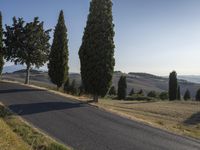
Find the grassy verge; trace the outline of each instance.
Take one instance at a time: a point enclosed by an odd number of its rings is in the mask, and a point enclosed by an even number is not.
[[[19,136],[17,136],[5,122],[1,117],[0,119],[0,150],[29,150],[30,148],[30,146],[23,141]]]
[[[49,137],[43,134],[23,121],[22,119],[15,115],[11,113],[8,109],[1,105],[0,106],[0,134],[0,150],[69,150],[69,148],[66,148],[64,145],[60,144]]]
[[[180,135],[184,135],[200,139],[200,103],[198,102],[191,101],[187,102],[177,101],[169,102],[171,101],[155,101],[151,102],[143,101],[126,101],[108,100],[102,99],[97,105],[100,107],[108,110],[123,116],[146,123],[153,126],[180,134]]]

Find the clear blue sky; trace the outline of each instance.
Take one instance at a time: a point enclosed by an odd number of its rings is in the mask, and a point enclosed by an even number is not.
[[[180,74],[200,74],[200,0],[113,0],[113,11],[116,35],[115,40],[116,48],[115,52],[116,64],[115,70],[120,70],[124,72],[144,72],[153,73],[159,75],[168,75],[170,71],[175,70]],[[57,22],[57,18],[60,10],[63,9],[65,14],[65,18],[68,31],[70,58],[70,72],[79,72],[79,64],[78,51],[80,46],[84,28],[86,24],[90,0],[0,0],[0,9],[3,15],[3,24],[11,25],[13,16],[19,17],[23,17],[25,21],[30,21],[37,15],[45,24],[45,28],[54,28]],[[5,64],[10,66],[10,63]]]

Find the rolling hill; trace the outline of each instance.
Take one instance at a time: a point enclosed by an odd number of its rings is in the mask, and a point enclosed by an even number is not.
[[[123,74],[122,72],[118,71],[117,70],[114,74],[113,81],[113,85],[117,88],[118,81],[121,75],[126,75],[127,77],[128,93],[133,87],[137,93],[141,88],[142,89],[147,93],[153,90],[157,92],[167,91],[168,89],[168,78],[154,75],[146,73],[133,73]],[[45,84],[49,86],[54,86],[50,81],[47,72],[37,71],[38,70],[34,70],[31,72],[31,76],[30,79],[35,82],[39,82]],[[178,79],[180,80],[178,81],[181,88],[181,94],[184,95],[184,93],[188,88],[190,91],[192,96],[194,97],[197,90],[198,89],[200,88],[200,84],[191,82],[182,79]],[[9,73],[3,74],[2,78],[5,79],[14,80],[18,80],[23,81],[25,77],[25,70],[19,70],[21,71],[16,71],[12,73]],[[76,73],[70,73],[70,78],[71,80],[75,79],[78,87],[81,83],[81,78],[80,74]]]

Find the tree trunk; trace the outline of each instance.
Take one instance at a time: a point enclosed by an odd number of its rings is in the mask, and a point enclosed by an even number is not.
[[[93,99],[94,102],[97,103],[98,103],[98,95],[96,94],[94,94]]]
[[[25,84],[29,84],[29,79],[30,81],[29,77],[30,79],[30,65],[27,65],[26,74]]]

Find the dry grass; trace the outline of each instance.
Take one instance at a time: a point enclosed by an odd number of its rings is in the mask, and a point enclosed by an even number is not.
[[[189,101],[191,102],[174,101],[176,102],[162,101],[149,102],[141,101],[127,101],[105,100],[100,100],[99,104],[96,104],[100,107],[111,111],[130,118],[136,120],[138,120],[151,125],[157,127],[170,131],[183,135],[184,135],[200,139],[200,104],[199,102],[195,102]]]
[[[30,148],[30,146],[23,141],[19,136],[17,136],[5,122],[1,117],[0,119],[0,150],[29,150]]]

